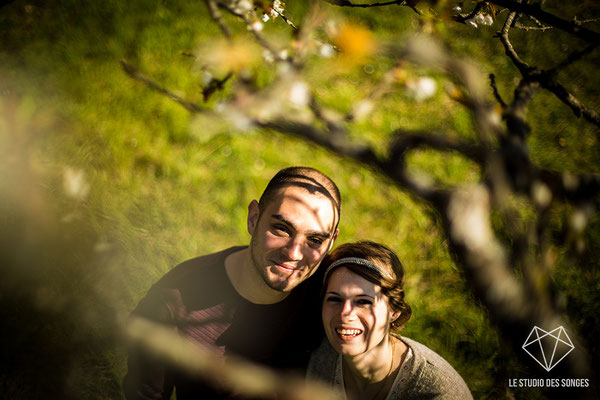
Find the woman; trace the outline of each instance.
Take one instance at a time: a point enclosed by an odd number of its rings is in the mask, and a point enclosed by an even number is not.
[[[384,399],[450,399],[463,400],[472,399],[471,393],[458,373],[442,358],[424,345],[391,332],[399,330],[411,317],[411,307],[405,302],[403,289],[404,275],[403,267],[395,254],[383,245],[371,242],[358,242],[341,245],[328,256],[321,268],[325,268],[323,288],[322,318],[327,339],[312,354],[307,373],[309,378],[324,380],[340,392],[342,398],[375,400]]]

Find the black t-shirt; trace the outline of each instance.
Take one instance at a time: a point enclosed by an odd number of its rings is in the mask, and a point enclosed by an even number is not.
[[[257,305],[246,300],[236,292],[226,274],[224,263],[226,256],[244,247],[234,247],[224,251],[191,259],[175,267],[153,286],[132,314],[170,325],[184,336],[196,343],[214,349],[226,358],[230,355],[240,356],[248,360],[276,369],[304,371],[312,349],[317,347],[323,335],[320,313],[319,294],[322,274],[318,273],[296,288],[281,302],[267,305]],[[174,385],[179,400],[191,398],[227,398],[232,396],[208,386],[206,382],[181,372],[176,366],[164,364],[146,355],[141,349],[131,348],[128,373],[123,383],[127,399],[158,399],[169,398]]]

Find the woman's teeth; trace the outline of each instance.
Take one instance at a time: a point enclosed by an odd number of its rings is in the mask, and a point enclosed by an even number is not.
[[[362,330],[358,329],[352,329],[336,328],[336,332],[340,335],[344,337],[354,337],[362,333]]]

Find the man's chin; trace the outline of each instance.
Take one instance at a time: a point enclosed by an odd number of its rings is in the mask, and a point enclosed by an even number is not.
[[[289,292],[300,283],[295,279],[291,280],[292,277],[283,278],[280,276],[275,276],[269,277],[269,276],[265,278],[265,282],[271,289],[282,292]]]
[[[285,280],[284,281],[275,279],[276,280],[269,280],[265,282],[271,289],[282,292],[288,292],[290,291],[296,286]]]

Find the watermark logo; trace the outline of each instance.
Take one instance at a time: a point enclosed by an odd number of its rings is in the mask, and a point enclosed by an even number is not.
[[[549,332],[546,331],[536,326],[535,325],[522,347],[522,348],[548,372],[553,368],[569,354],[575,348],[571,341],[564,328],[560,326]]]

